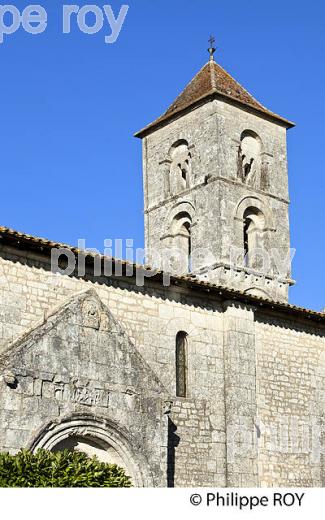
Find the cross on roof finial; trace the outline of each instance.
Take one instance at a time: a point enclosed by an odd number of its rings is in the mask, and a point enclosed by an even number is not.
[[[210,55],[210,61],[214,61],[214,54],[216,50],[215,46],[215,38],[212,34],[209,39],[210,47],[208,50],[208,51]]]

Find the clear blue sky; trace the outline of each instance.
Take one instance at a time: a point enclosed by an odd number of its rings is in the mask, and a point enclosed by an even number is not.
[[[318,309],[325,308],[324,259],[324,189],[325,53],[325,3],[320,1],[307,3],[295,0],[265,2],[257,0],[227,2],[216,0],[129,0],[130,8],[119,38],[114,45],[104,44],[104,36],[109,33],[108,26],[96,36],[87,36],[74,27],[70,35],[62,35],[62,4],[69,1],[43,0],[49,19],[47,31],[39,36],[28,35],[22,30],[6,38],[0,46],[1,74],[1,156],[0,169],[2,193],[0,211],[0,224],[26,232],[73,244],[85,237],[87,246],[102,250],[104,238],[134,238],[136,247],[143,246],[141,144],[132,134],[162,113],[185,85],[207,60],[207,38],[211,32],[215,34],[218,47],[217,60],[225,68],[268,108],[296,122],[298,126],[288,133],[292,246],[297,249],[293,274],[298,283],[291,291],[291,303]],[[122,3],[105,0],[96,5],[111,4],[116,13]],[[29,2],[13,0],[14,4],[22,10]],[[91,2],[76,1],[81,6]]]

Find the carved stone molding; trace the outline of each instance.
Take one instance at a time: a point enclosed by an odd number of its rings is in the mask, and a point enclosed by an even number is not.
[[[76,414],[50,423],[40,430],[36,437],[30,442],[29,447],[34,452],[39,449],[53,450],[65,440],[72,437],[76,437],[95,442],[101,446],[105,450],[113,449],[120,457],[127,472],[130,476],[135,487],[153,487],[153,477],[147,461],[134,444],[131,439],[128,438],[128,434],[114,422],[108,419],[96,417],[90,414]]]
[[[82,308],[83,316],[83,326],[91,328],[98,330],[100,326],[100,309],[98,301],[94,299],[86,299],[83,304]]]

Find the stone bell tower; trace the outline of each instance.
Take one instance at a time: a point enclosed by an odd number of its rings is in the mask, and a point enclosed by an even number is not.
[[[294,124],[268,110],[255,99],[214,60],[215,50],[211,39],[210,59],[161,117],[136,134],[143,142],[143,158],[145,205],[145,238],[146,246],[155,259],[161,252],[160,267],[181,274],[186,274],[226,287],[275,300],[286,301],[288,297],[288,287],[294,283],[290,278],[290,245],[288,212],[289,204],[286,140],[286,131]]]

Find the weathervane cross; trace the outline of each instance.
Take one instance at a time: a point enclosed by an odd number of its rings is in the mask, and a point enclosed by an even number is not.
[[[213,61],[214,59],[214,54],[216,50],[215,46],[215,41],[216,41],[214,36],[212,35],[211,35],[208,41],[210,45],[210,49],[209,47],[208,51],[210,55],[210,60]]]

